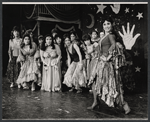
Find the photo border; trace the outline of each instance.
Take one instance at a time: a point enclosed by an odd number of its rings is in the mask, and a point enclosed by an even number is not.
[[[0,69],[1,77],[0,75],[1,83],[0,82],[1,89],[0,93],[1,97],[1,105],[0,107],[2,108],[2,96],[3,98],[2,93],[2,76],[3,78],[2,73],[3,68],[2,65],[2,59],[3,57],[2,52],[3,50],[2,45],[3,47],[2,40],[2,27],[3,29],[2,20],[2,15],[3,17],[2,8],[2,2],[13,2],[11,3],[18,2],[43,2],[41,3],[46,2],[56,2],[54,3],[60,2],[58,3],[62,2],[66,4],[66,2],[69,4],[71,4],[71,2],[89,2],[90,5],[92,1],[93,2],[102,2],[102,3],[106,1],[102,0],[62,0],[64,1],[60,0],[41,0],[43,1],[39,0],[3,0],[1,1],[0,12],[1,10],[0,19],[1,17],[0,22],[0,26],[1,30],[0,35],[0,41],[1,39],[0,44],[1,48],[0,55],[1,60],[0,61]],[[150,55],[148,52],[148,72],[147,70],[148,76],[148,102],[147,100],[148,106],[148,120],[139,119],[137,120],[128,119],[126,120],[122,119],[124,120],[119,119],[117,120],[95,120],[95,119],[93,120],[89,119],[91,120],[79,120],[81,121],[91,121],[89,122],[94,121],[92,122],[99,121],[107,121],[105,122],[110,121],[140,121],[140,122],[144,121],[144,122],[149,120],[150,112],[149,113],[150,107],[150,82],[149,84],[150,78],[150,68],[149,63]],[[124,2],[148,2],[150,1],[148,0],[131,0],[133,1],[127,0],[107,0],[107,2],[121,2],[119,1]],[[148,11],[147,11],[148,16],[147,20],[148,18],[148,34],[150,34],[150,30],[149,32],[150,26],[149,22],[150,20],[150,12],[149,5],[150,7],[149,2],[148,4]],[[72,119],[66,120],[67,119],[63,120],[59,119],[53,120],[47,120],[46,118],[46,121],[56,121],[61,121],[59,120],[66,122],[64,121],[69,121],[71,122],[76,121],[80,121],[78,120],[70,120]],[[37,120],[33,119],[26,119],[29,121],[35,120],[36,121],[43,121],[43,120],[45,121],[44,119]],[[1,117],[1,120],[2,118],[2,109],[1,109],[0,113]],[[11,122],[12,120],[2,120],[3,121],[9,122],[9,121]],[[12,121],[23,121],[25,120],[21,120],[17,119],[19,120],[14,120]],[[148,35],[148,40],[150,40],[150,35]],[[148,41],[148,45],[150,45],[150,41]],[[148,46],[148,51],[149,53],[150,49]]]

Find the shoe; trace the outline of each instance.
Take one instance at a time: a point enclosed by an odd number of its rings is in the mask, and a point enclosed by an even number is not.
[[[83,90],[79,90],[75,93],[81,93],[82,91]]]
[[[26,86],[24,87],[22,88],[24,89],[28,89],[30,88]]]
[[[35,91],[35,88],[31,88],[31,91]]]
[[[86,108],[89,110],[93,110],[93,107],[91,106]]]
[[[73,88],[69,90],[69,92],[73,92],[74,88]]]
[[[92,104],[92,106],[86,108],[89,110],[93,110],[97,105],[98,107],[98,103],[94,104]]]
[[[125,111],[126,116],[129,112],[130,114],[131,109],[127,109],[129,110]]]
[[[48,90],[48,92],[53,92],[50,90]]]
[[[93,93],[93,91],[91,90],[88,91],[91,93]]]
[[[10,88],[14,87],[14,85],[15,84],[11,83]]]
[[[38,82],[38,86],[41,86],[43,84],[39,83]]]
[[[19,90],[21,87],[21,85],[19,83],[18,86]]]
[[[125,105],[124,103],[123,108],[125,112],[125,114],[128,114],[131,110],[127,102],[125,102]]]

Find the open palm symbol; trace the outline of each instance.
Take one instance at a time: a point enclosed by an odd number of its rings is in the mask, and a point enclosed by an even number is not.
[[[133,25],[131,30],[130,32],[130,27],[128,22],[127,24],[127,33],[125,30],[124,26],[122,26],[123,34],[119,31],[118,31],[123,40],[124,44],[126,48],[126,49],[131,50],[132,46],[135,44],[136,40],[140,35],[140,33],[136,34],[133,38],[133,34],[135,27],[135,25]]]

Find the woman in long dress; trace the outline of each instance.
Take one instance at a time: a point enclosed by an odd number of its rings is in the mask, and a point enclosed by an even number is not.
[[[118,106],[122,107],[125,111],[125,114],[128,114],[130,111],[130,109],[127,103],[127,102],[124,101],[123,97],[123,93],[121,79],[117,61],[118,59],[118,55],[116,51],[116,38],[114,33],[113,32],[113,22],[111,18],[105,18],[103,23],[103,27],[105,34],[105,35],[101,40],[99,43],[99,52],[98,50],[99,58],[99,62],[98,60],[96,71],[91,75],[89,85],[92,84],[92,88],[94,99],[94,101],[91,107],[88,107],[88,109],[92,109],[96,106],[98,105],[98,98],[99,98],[105,102],[109,107],[114,107]],[[121,66],[121,64],[118,65]],[[94,80],[95,79],[97,80]]]
[[[20,70],[20,63],[17,62],[17,59],[19,55],[19,49],[22,42],[22,39],[20,37],[19,30],[17,26],[14,26],[13,31],[12,29],[11,36],[12,36],[10,40],[9,41],[9,50],[8,48],[9,60],[7,70],[6,75],[9,80],[10,84],[11,83],[10,87],[14,87],[14,86],[16,83],[16,81],[18,77]]]
[[[24,42],[22,46],[20,48],[20,52],[19,57],[24,57],[24,62],[21,68],[21,70],[17,80],[18,88],[21,88],[22,85],[23,89],[29,89],[28,85],[29,83],[33,84],[31,86],[31,90],[34,91],[35,89],[35,83],[38,83],[40,79],[40,77],[38,77],[40,73],[38,66],[35,60],[34,59],[34,55],[36,51],[35,47],[36,46],[32,44],[30,36],[31,35],[25,34],[23,38],[23,42]]]
[[[61,68],[60,67],[61,51],[58,45],[54,44],[53,39],[54,38],[50,35],[46,35],[45,38],[44,43],[43,41],[43,46],[42,46],[40,51],[41,55],[42,63],[43,61],[42,83],[41,90],[52,92],[59,91],[61,91],[61,76],[60,72]],[[46,41],[46,45],[45,43]]]
[[[66,34],[67,35],[64,35],[65,42],[67,53],[68,61],[67,59],[68,63],[68,69],[64,77],[64,79],[63,83],[67,85],[67,86],[71,88],[70,91],[73,91],[75,88],[77,91],[77,93],[83,92],[82,91],[81,87],[86,87],[86,83],[87,83],[86,79],[85,68],[82,57],[82,54],[81,54],[79,46],[78,46],[76,41],[71,42],[70,36]]]

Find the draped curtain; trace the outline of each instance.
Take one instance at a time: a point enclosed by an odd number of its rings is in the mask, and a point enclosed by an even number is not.
[[[79,5],[74,4],[76,5],[72,5],[66,4],[62,5],[56,4],[58,5],[48,5],[46,4],[45,6],[49,11],[54,18],[65,21],[75,21],[79,19],[80,17],[79,18],[80,14],[79,16],[80,10],[80,9]]]
[[[34,17],[38,17],[38,9],[44,9],[44,10],[49,12],[49,14],[53,16],[55,19],[65,21],[72,22],[74,23],[78,21],[80,17],[80,5],[73,4],[75,5],[67,4],[54,4],[48,5],[50,4],[45,4],[44,6],[40,6],[35,4],[36,5],[24,5],[23,9],[27,19],[32,19]],[[38,8],[38,6],[41,7],[43,8]],[[47,14],[46,12],[45,14]]]
[[[23,5],[23,9],[26,17],[28,19],[30,19],[36,16],[37,16],[36,7],[38,5],[34,4],[36,5]]]

